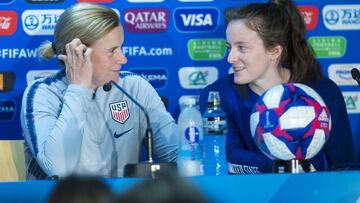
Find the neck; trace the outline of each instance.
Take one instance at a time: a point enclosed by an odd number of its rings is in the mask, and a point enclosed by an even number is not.
[[[290,72],[288,69],[281,67],[277,71],[267,77],[261,78],[251,83],[249,83],[249,88],[250,86],[251,90],[255,92],[256,94],[261,95],[268,89],[272,87],[280,84],[289,82],[290,76]]]

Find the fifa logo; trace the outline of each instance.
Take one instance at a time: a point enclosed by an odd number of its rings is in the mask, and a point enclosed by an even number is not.
[[[271,124],[270,120],[269,116],[270,118],[270,112],[268,111],[266,111],[266,117],[265,115],[266,120],[265,123],[264,128],[273,128],[274,126],[275,125]]]

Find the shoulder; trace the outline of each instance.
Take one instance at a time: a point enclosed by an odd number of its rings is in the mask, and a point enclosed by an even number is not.
[[[319,79],[316,81],[312,83],[314,87],[323,88],[332,88],[339,89],[335,82],[330,79],[326,77],[322,77],[324,78]]]
[[[63,80],[65,76],[65,72],[64,71],[60,71],[54,75],[38,79],[33,82],[34,83],[29,84],[25,90],[24,95],[25,97],[32,98],[36,95],[47,96],[55,93],[62,92],[62,90],[66,88],[67,85],[63,82]]]
[[[305,84],[307,85],[314,89],[321,97],[328,106],[331,109],[335,108],[336,109],[340,107],[344,102],[344,98],[340,89],[335,82],[334,82],[328,78],[323,78],[318,80],[314,82],[308,83]]]
[[[322,96],[332,96],[341,94],[341,92],[337,84],[330,79],[325,77],[322,78],[317,80],[318,81],[313,82],[305,83],[314,89]]]

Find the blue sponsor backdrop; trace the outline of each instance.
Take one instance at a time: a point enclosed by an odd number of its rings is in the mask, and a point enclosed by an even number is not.
[[[176,119],[179,112],[179,98],[184,95],[197,95],[203,87],[220,77],[229,73],[230,67],[221,51],[224,47],[225,31],[223,11],[227,7],[243,5],[255,1],[247,0],[103,0],[90,0],[116,9],[119,13],[125,32],[125,40],[123,50],[129,59],[127,64],[123,66],[122,70],[131,70],[145,77],[167,101],[169,110]],[[27,84],[37,78],[51,74],[60,68],[56,60],[44,61],[37,59],[36,55],[38,45],[46,39],[52,41],[52,35],[54,27],[59,16],[65,9],[77,1],[48,0],[0,0],[0,140],[22,139],[19,117],[22,95]],[[336,82],[343,92],[352,126],[353,136],[357,146],[357,150],[360,151],[360,100],[360,91],[356,83],[351,79],[350,70],[355,67],[360,69],[360,60],[358,56],[360,29],[360,5],[358,0],[329,0],[323,1],[299,0],[295,1],[301,9],[308,28],[308,38],[313,37],[312,45],[316,52],[325,74]],[[9,71],[15,72],[15,80],[7,75]],[[189,43],[190,40],[197,43]]]

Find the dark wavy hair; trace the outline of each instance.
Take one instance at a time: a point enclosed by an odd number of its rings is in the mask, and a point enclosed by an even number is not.
[[[225,16],[226,26],[231,21],[240,19],[245,20],[245,24],[251,29],[258,33],[259,36],[262,40],[266,49],[271,49],[278,45],[282,46],[283,50],[279,61],[280,65],[290,70],[291,74],[289,82],[297,82],[314,81],[322,77],[323,77],[320,65],[316,59],[313,50],[308,44],[305,37],[306,29],[302,15],[292,0],[271,0],[267,3],[252,3],[240,8],[227,8],[225,11]]]

